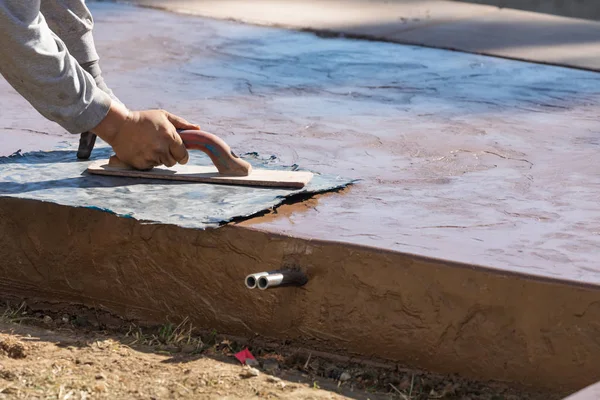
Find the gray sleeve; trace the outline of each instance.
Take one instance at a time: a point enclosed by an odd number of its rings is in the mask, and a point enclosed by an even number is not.
[[[92,32],[94,25],[94,20],[89,10],[85,4],[84,0],[42,0],[40,6],[40,10],[51,30],[64,42],[72,56],[81,64],[90,63],[99,59],[95,46]]]
[[[112,101],[109,95],[97,87],[92,77],[84,71],[75,58],[69,52],[64,42],[52,32],[40,10],[40,0],[0,0],[0,72],[12,87],[19,93],[44,117],[59,124],[70,133],[76,134],[89,131],[100,123],[107,114]]]
[[[99,63],[99,56],[96,50],[93,34],[94,24],[93,16],[87,7],[84,0],[42,0],[40,6],[40,10],[50,28],[65,44],[70,54],[77,60],[81,67],[93,77],[96,84],[102,90],[110,95],[112,99],[122,104],[112,91],[107,85],[103,78]]]

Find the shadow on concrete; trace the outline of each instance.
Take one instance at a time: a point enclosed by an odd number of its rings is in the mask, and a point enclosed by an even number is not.
[[[112,154],[112,149],[108,148],[100,148],[94,150],[94,153],[90,160],[82,161],[77,159],[75,150],[61,150],[39,151],[31,151],[23,153],[21,150],[19,150],[10,155],[4,157],[0,157],[0,164],[23,164],[27,165],[48,164],[50,159],[62,163],[83,163],[88,161],[106,158]]]
[[[506,0],[452,0],[458,2],[496,6],[504,8],[509,8],[568,17],[596,20],[600,20],[600,7],[597,0]]]
[[[392,40],[401,40],[403,33],[413,32],[407,36],[414,37],[418,34],[422,36],[422,41],[437,36],[427,31],[454,33],[450,36],[444,35],[437,38],[439,43],[459,43],[469,47],[489,51],[501,49],[538,46],[578,45],[587,43],[600,45],[600,22],[584,21],[573,19],[555,19],[551,17],[512,18],[512,16],[503,17],[503,11],[461,20],[436,20],[429,24],[425,23],[421,26],[406,30],[397,25],[385,24],[384,27],[389,27],[389,31],[375,36],[382,39],[388,37]],[[378,30],[383,27],[377,24],[369,25],[349,26],[340,28],[340,31],[355,32],[360,36],[360,31]]]
[[[596,71],[600,70],[600,41],[600,22],[562,19],[558,20],[543,18],[522,19],[506,17],[501,12],[463,20],[437,20],[431,23],[405,29],[386,22],[380,24],[346,26],[332,29],[305,29],[319,35],[331,37],[342,36],[352,38],[383,41],[460,51],[538,63]]]
[[[0,195],[25,193],[29,192],[53,189],[72,188],[113,188],[156,183],[156,180],[150,179],[135,178],[125,179],[88,179],[84,178],[90,174],[84,173],[82,177],[24,183],[10,182],[0,182]],[[165,186],[186,185],[191,184],[188,182],[161,180],[161,185]]]

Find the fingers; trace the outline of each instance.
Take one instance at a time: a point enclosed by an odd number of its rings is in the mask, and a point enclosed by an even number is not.
[[[177,162],[181,164],[186,164],[189,158],[188,152],[186,148],[180,135],[173,128],[170,132],[172,139],[169,145],[169,149],[170,157],[174,159]]]
[[[189,160],[189,155],[186,149],[186,153],[184,157],[178,161],[179,163],[179,164],[183,165],[187,164],[187,163]]]
[[[160,163],[168,167],[170,167],[174,166],[177,162],[175,158],[169,153],[164,153],[160,159]]]
[[[177,129],[184,129],[199,130],[201,126],[194,124],[192,124],[180,117],[170,113],[166,111],[163,111],[169,120],[175,127]]]
[[[140,158],[136,159],[134,159],[129,163],[131,167],[132,167],[138,170],[145,171],[150,170],[162,164],[162,162],[144,160]]]
[[[189,159],[189,155],[187,150],[179,134],[174,130],[171,133],[174,139],[169,148],[171,155],[177,162],[183,165],[187,163]],[[166,115],[170,123],[177,129],[187,129],[198,130],[201,128],[197,125],[191,124],[184,119],[175,115],[165,111],[165,115]]]

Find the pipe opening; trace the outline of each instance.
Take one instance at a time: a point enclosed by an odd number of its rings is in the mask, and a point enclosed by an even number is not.
[[[268,281],[267,277],[263,276],[258,279],[258,288],[262,290],[266,289],[268,286]]]
[[[253,276],[248,276],[246,279],[246,286],[250,289],[252,289],[256,287],[257,283],[257,281],[255,277]]]

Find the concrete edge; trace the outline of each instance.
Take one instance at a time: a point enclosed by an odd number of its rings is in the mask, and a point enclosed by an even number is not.
[[[489,274],[514,279],[537,282],[541,282],[558,284],[600,291],[600,284],[562,278],[555,278],[544,275],[529,274],[476,263],[468,263],[462,262],[403,251],[398,251],[360,244],[330,240],[299,237],[292,234],[287,234],[273,233],[266,229],[262,229],[251,226],[237,226],[234,224],[228,224],[228,226],[233,226],[237,229],[245,229],[263,234],[270,234],[292,239],[303,240],[316,241],[325,245],[340,245],[359,252],[388,253],[399,254],[426,262],[431,263],[442,263],[449,268],[483,271]]]
[[[600,397],[600,381],[587,387],[569,396],[564,398],[563,400],[598,400]]]
[[[600,302],[600,289],[549,280],[544,281],[514,274],[502,275],[479,268],[393,252],[289,237],[230,226],[205,231],[191,230],[168,225],[148,225],[95,210],[68,207],[37,201],[2,198],[0,202],[0,293],[30,299],[83,306],[107,311],[123,318],[150,323],[162,323],[188,317],[196,327],[206,327],[235,336],[289,341],[292,346],[391,363],[441,374],[457,374],[470,379],[506,382],[567,394],[598,380]],[[303,287],[262,291],[246,289],[242,281],[248,273],[297,266],[306,272],[310,281]]]

